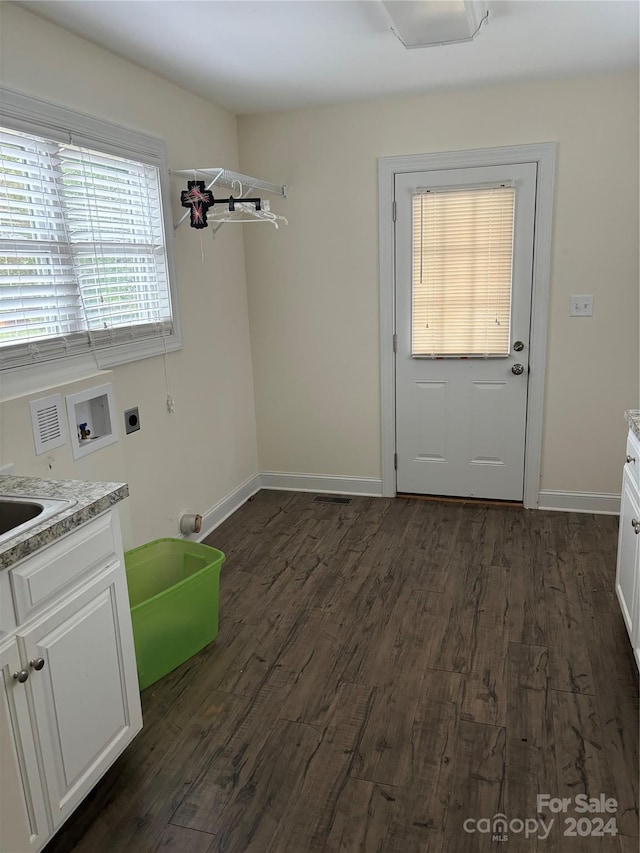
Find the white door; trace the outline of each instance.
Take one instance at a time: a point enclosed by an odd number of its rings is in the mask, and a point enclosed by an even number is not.
[[[141,727],[135,660],[128,650],[133,645],[126,633],[129,622],[129,602],[122,583],[122,567],[115,563],[60,608],[41,620],[19,638],[27,659],[40,660],[40,666],[30,677],[53,824],[55,829],[75,808]]]
[[[536,163],[396,174],[395,181],[396,225],[395,237],[396,417],[397,491],[403,493],[475,497],[519,501],[523,499],[536,181]]]

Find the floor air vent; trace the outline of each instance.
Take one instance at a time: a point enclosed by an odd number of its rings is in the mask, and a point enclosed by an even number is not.
[[[312,499],[316,502],[320,502],[336,504],[351,504],[353,498],[341,496],[323,495],[318,495]]]

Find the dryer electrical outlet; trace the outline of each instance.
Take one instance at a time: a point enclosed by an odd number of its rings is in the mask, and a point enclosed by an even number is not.
[[[134,432],[140,430],[140,421],[138,407],[134,407],[124,411],[125,434],[129,434]]]

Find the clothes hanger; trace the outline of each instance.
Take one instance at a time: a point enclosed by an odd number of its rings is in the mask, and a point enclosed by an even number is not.
[[[270,209],[270,204],[268,200],[256,199],[247,199],[251,189],[245,195],[242,183],[235,179],[232,183],[232,194],[229,199],[229,208],[225,211],[209,211],[209,221],[221,224],[228,222],[246,223],[259,222],[270,222],[277,230],[279,220],[288,226],[288,220],[283,216],[273,213]],[[233,195],[234,191],[237,195]]]

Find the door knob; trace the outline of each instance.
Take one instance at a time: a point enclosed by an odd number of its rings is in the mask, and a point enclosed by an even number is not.
[[[626,462],[630,464],[634,464],[636,462],[636,458],[631,456],[632,455],[627,455],[626,458]]]
[[[40,657],[30,661],[30,665],[34,670],[39,671],[43,669],[45,665],[44,659]]]
[[[23,683],[27,681],[29,677],[29,672],[26,670],[21,670],[21,671],[13,673],[13,678],[19,682],[19,683]]]
[[[512,366],[511,370],[513,374],[518,375],[522,374],[524,371],[524,367],[521,363],[517,363]]]
[[[640,534],[640,521],[637,519],[633,518],[631,521],[632,526],[634,530],[635,534]]]
[[[523,350],[524,348],[524,343],[521,341],[516,341],[513,345],[513,347],[514,351],[519,352]]]

